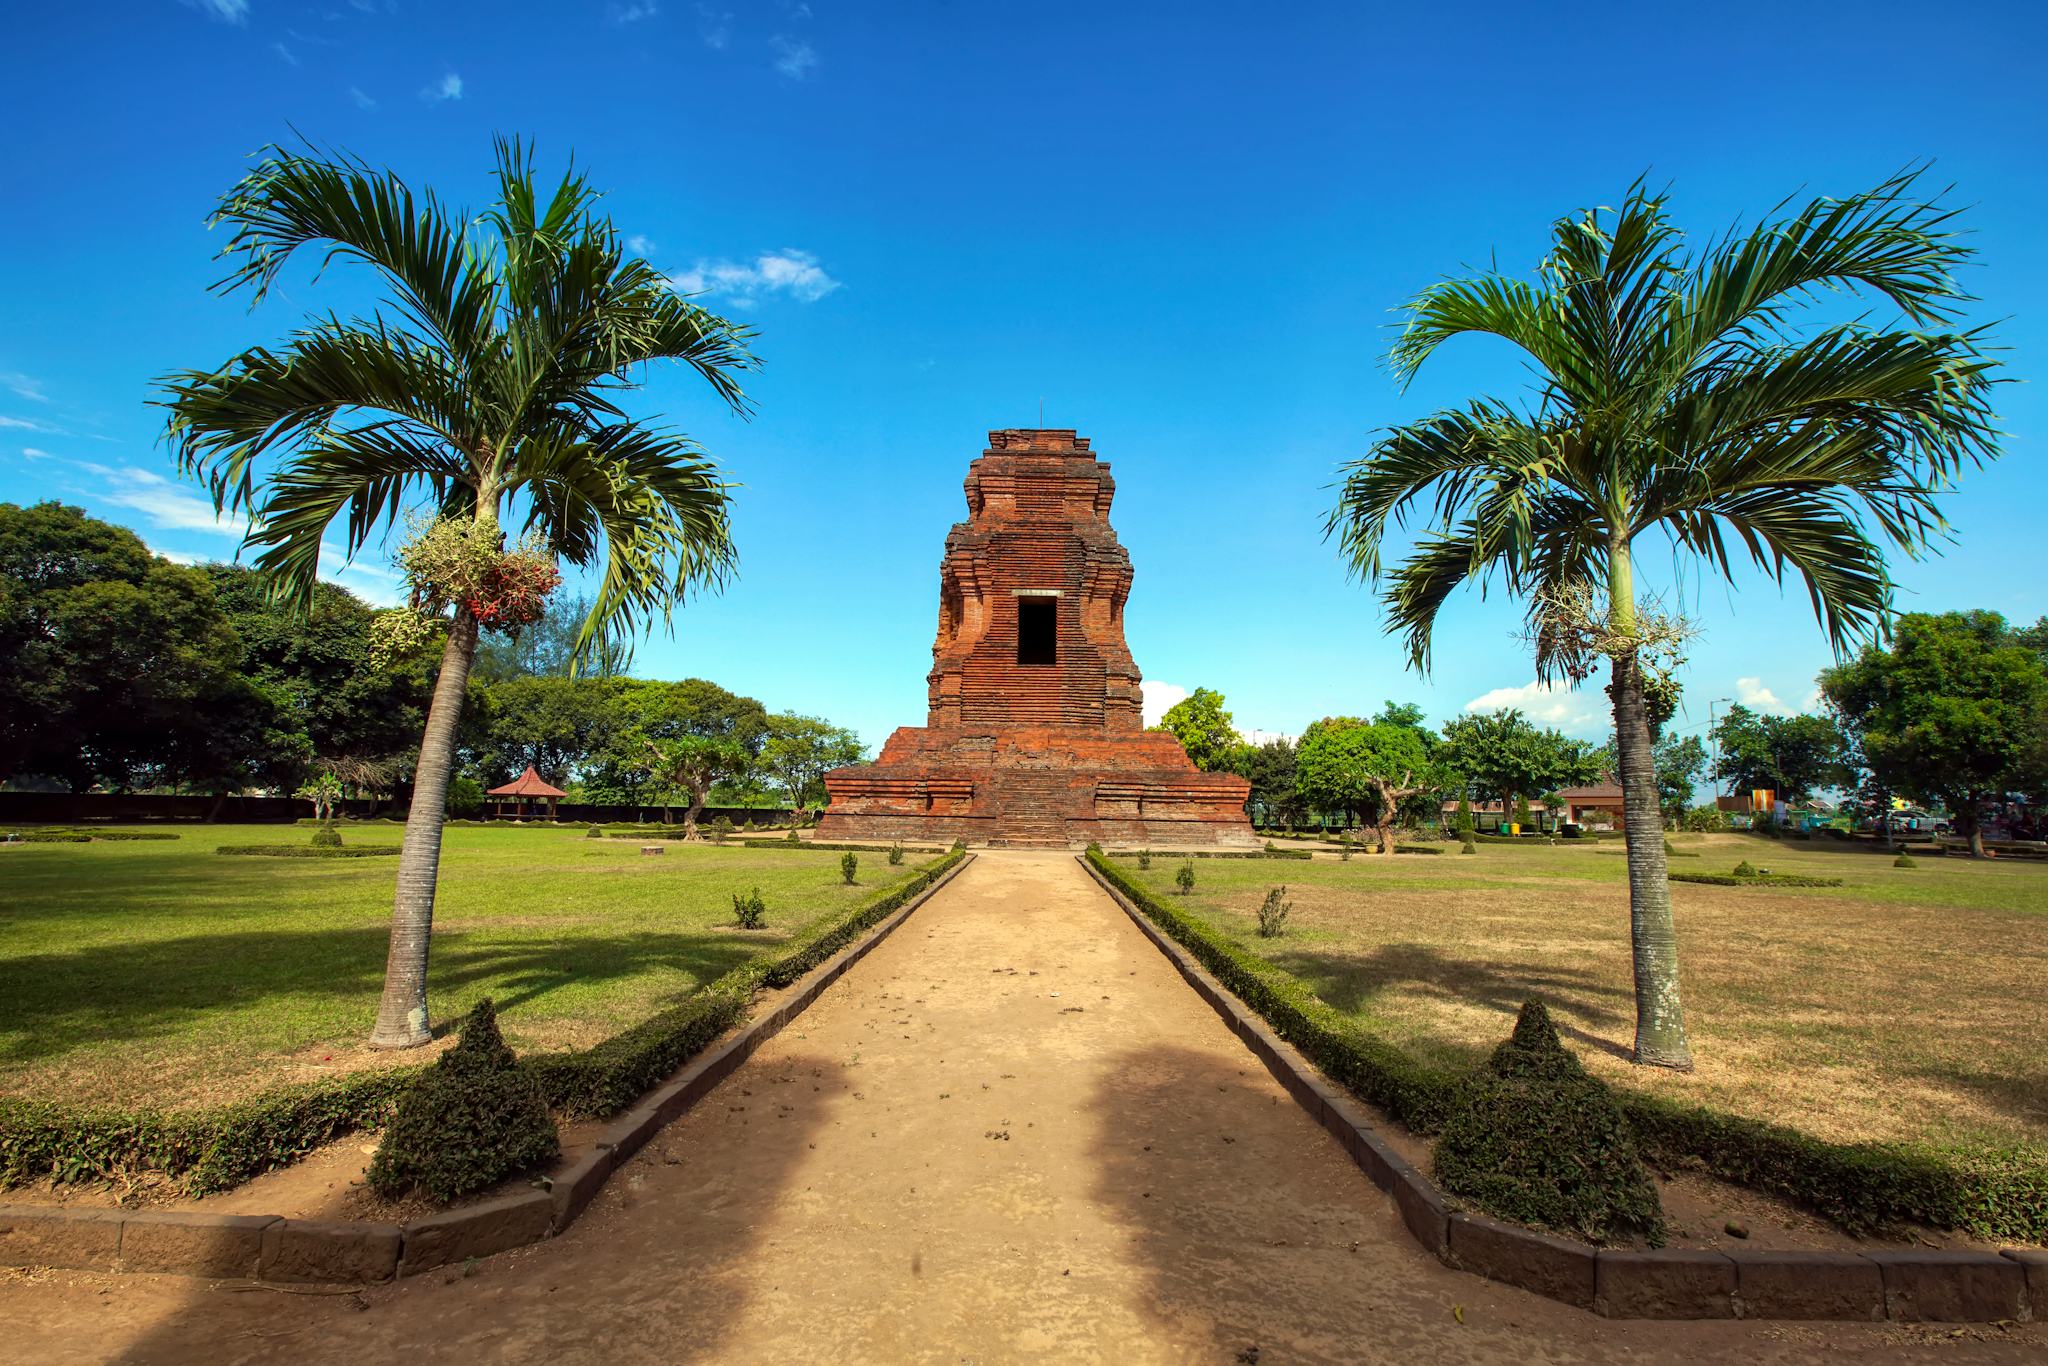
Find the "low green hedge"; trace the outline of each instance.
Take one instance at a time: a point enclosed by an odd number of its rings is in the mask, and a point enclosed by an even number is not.
[[[1724,886],[1817,887],[1841,887],[1844,879],[1788,874],[1767,874],[1745,875],[1681,871],[1667,873],[1669,880],[1682,882]]]
[[[178,1179],[183,1190],[197,1196],[228,1189],[272,1168],[288,1164],[346,1132],[383,1125],[398,1097],[423,1070],[414,1066],[358,1074],[304,1086],[276,1088],[236,1104],[205,1111],[120,1111],[0,1097],[0,1189],[51,1175],[61,1182],[102,1179],[144,1169]],[[735,968],[681,1003],[581,1052],[530,1055],[519,1064],[532,1075],[552,1108],[574,1116],[603,1117],[621,1110],[744,1017],[755,987],[788,985],[922,891],[966,855],[956,849],[932,863],[903,885],[872,898],[846,914],[806,928],[777,959]]]
[[[1782,1126],[1638,1095],[1617,1094],[1645,1156],[1664,1167],[1696,1169],[1807,1206],[1858,1235],[1909,1223],[1958,1230],[1986,1239],[2048,1244],[2048,1168],[2039,1155],[2022,1149],[1969,1155],[1906,1144],[1833,1144]],[[1291,975],[1243,950],[1213,929],[1145,891],[1106,858],[1091,852],[1090,862],[1134,904],[1331,1077],[1417,1134],[1435,1134],[1455,1100],[1458,1075],[1426,1067],[1332,1008]]]
[[[92,836],[84,833],[53,831],[31,831],[17,834],[14,838],[20,843],[86,843],[91,841]]]
[[[293,858],[350,858],[396,856],[402,851],[400,845],[315,846],[317,845],[225,845],[217,847],[216,854],[224,855]]]

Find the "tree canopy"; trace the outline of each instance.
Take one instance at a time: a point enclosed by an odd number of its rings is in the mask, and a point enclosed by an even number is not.
[[[1739,792],[1767,788],[1789,803],[1805,800],[1818,789],[1848,784],[1846,744],[1840,727],[1832,717],[1814,715],[1782,716],[1756,712],[1738,702],[1716,722],[1710,733],[1718,750],[1712,777]]]
[[[1242,743],[1221,693],[1200,686],[1165,712],[1157,729],[1173,734],[1180,742],[1197,769],[1206,772],[1230,770]]]
[[[2031,635],[2013,631],[1996,611],[1972,611],[1938,614],[1907,613],[1898,618],[1889,646],[1867,646],[1856,658],[1822,672],[1821,685],[1879,783],[1897,794],[1947,807],[1977,854],[1983,852],[1978,806],[2011,793],[2038,791],[2048,779],[2043,768],[2043,734],[2048,725],[2048,675]]]

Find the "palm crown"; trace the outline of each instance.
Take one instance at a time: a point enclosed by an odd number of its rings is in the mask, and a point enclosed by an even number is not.
[[[352,557],[422,497],[444,515],[516,520],[570,564],[604,566],[592,609],[576,639],[580,657],[655,615],[664,619],[690,584],[719,582],[733,564],[725,487],[714,464],[685,437],[629,419],[611,399],[637,365],[668,358],[691,366],[735,412],[747,410],[735,373],[753,367],[747,331],[680,297],[654,268],[627,253],[611,223],[592,212],[597,195],[573,168],[543,204],[527,150],[501,139],[496,146],[498,202],[471,222],[352,157],[307,155],[275,148],[223,198],[213,221],[232,227],[222,291],[249,287],[260,302],[299,247],[370,265],[385,279],[401,318],[313,318],[277,348],[253,346],[217,369],[168,376],[169,435],[182,470],[203,477],[219,509],[249,514],[257,562],[289,602],[308,602],[328,527],[343,518],[345,554]],[[257,495],[258,464],[273,453],[280,462]]]
[[[1742,554],[1782,581],[1788,569],[1803,580],[1820,621],[1837,649],[1880,623],[1891,590],[1879,539],[1915,554],[1943,528],[1934,497],[1961,466],[1993,455],[1988,360],[1976,332],[1952,328],[1966,296],[1951,275],[1966,253],[1941,205],[1912,198],[1911,172],[1856,197],[1818,200],[1794,215],[1711,243],[1691,260],[1660,196],[1636,186],[1618,211],[1583,210],[1555,223],[1553,245],[1533,284],[1495,274],[1436,283],[1413,300],[1391,364],[1405,384],[1444,341],[1465,333],[1493,334],[1523,349],[1539,369],[1539,394],[1527,410],[1485,398],[1392,430],[1347,471],[1327,527],[1355,572],[1384,586],[1392,630],[1404,632],[1413,661],[1426,667],[1436,613],[1460,584],[1497,577],[1530,599],[1532,618],[1566,594],[1596,584],[1608,587],[1616,626],[1632,618],[1629,544],[1660,526],[1682,552],[1727,575]],[[1901,326],[1874,328],[1864,318],[1799,329],[1797,307],[1829,289],[1865,290],[1897,306]],[[1419,510],[1431,525],[1403,562],[1385,571],[1386,541]],[[1539,668],[1547,679],[1574,662],[1538,618]]]

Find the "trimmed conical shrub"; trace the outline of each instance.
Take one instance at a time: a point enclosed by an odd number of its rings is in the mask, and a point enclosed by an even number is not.
[[[486,1188],[554,1158],[559,1152],[557,1130],[534,1079],[519,1069],[497,1026],[493,1003],[486,999],[473,1008],[461,1027],[457,1044],[443,1055],[403,1095],[366,1174],[370,1186],[382,1194],[395,1197],[418,1187],[445,1203]]]
[[[1562,1044],[1543,1004],[1525,1002],[1513,1033],[1463,1085],[1433,1150],[1435,1175],[1443,1188],[1496,1217],[1600,1243],[1642,1240],[1658,1246],[1664,1239],[1660,1203],[1624,1115],[1605,1085],[1589,1075]]]

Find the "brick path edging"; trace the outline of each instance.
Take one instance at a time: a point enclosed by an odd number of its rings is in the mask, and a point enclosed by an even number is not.
[[[1609,1317],[1664,1320],[1714,1318],[1958,1322],[2031,1321],[2037,1309],[2048,1315],[2048,1250],[2009,1249],[2001,1254],[1968,1251],[1882,1250],[1865,1253],[1671,1249],[1636,1251],[1595,1248],[1451,1208],[1430,1180],[1380,1139],[1364,1106],[1319,1071],[1081,856],[1076,860],[1237,1034],[1304,1110],[1334,1136],[1372,1183],[1391,1198],[1412,1237],[1445,1264]]]
[[[197,1212],[0,1205],[0,1265],[334,1284],[373,1283],[502,1252],[561,1234],[581,1214],[615,1169],[667,1124],[682,1115],[974,860],[971,852],[860,938],[801,978],[766,1012],[702,1052],[606,1125],[590,1152],[530,1189],[438,1212],[398,1225]]]

